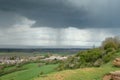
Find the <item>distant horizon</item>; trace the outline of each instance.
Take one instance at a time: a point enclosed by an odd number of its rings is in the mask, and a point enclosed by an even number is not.
[[[25,45],[3,45],[1,46],[0,44],[0,49],[5,49],[3,48],[8,49],[13,49],[11,48],[16,49],[28,49],[33,48],[31,49],[38,48],[91,48],[95,46],[39,46]],[[100,46],[96,46],[94,47],[98,47]]]

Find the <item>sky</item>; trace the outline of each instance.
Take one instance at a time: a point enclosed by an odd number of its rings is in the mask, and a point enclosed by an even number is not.
[[[102,41],[106,38],[108,37],[119,36],[120,34],[120,6],[120,0],[0,0],[0,47],[7,47],[34,46],[55,47],[74,47],[87,46],[91,46],[95,45],[96,46],[100,46]]]

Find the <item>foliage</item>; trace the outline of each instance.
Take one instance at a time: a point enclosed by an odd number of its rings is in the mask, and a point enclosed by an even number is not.
[[[106,38],[102,43],[101,47],[106,50],[106,49],[111,48],[115,49],[116,51],[119,47],[120,49],[120,41],[119,37],[108,37],[110,38]]]
[[[102,57],[102,58],[104,62],[105,63],[106,63],[113,59],[114,57],[115,52],[108,52],[107,54]]]
[[[71,69],[82,68],[87,67],[91,67],[95,66],[98,67],[105,63],[109,62],[109,61],[113,60],[114,57],[116,52],[119,50],[120,50],[120,39],[117,37],[113,37],[115,38],[109,37],[111,38],[106,38],[102,43],[101,47],[97,48],[95,48],[88,50],[81,51],[75,55],[70,57],[65,61],[61,63],[58,67],[58,70]]]
[[[97,63],[96,61],[100,58],[101,58],[102,54],[102,50],[98,48],[95,48],[90,50],[81,51],[77,54],[74,56],[69,57],[66,61],[59,65],[58,70],[71,69],[81,68],[85,67],[89,67],[94,66],[95,61]],[[102,61],[99,61],[99,64],[102,64]]]

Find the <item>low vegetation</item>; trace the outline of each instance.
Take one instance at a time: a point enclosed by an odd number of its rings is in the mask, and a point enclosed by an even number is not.
[[[117,52],[119,52],[120,46],[120,41],[118,37],[113,37],[115,38],[108,38],[104,41],[102,43],[101,47],[97,48],[95,48],[88,50],[81,51],[77,53],[77,54],[70,57],[65,61],[64,61],[58,66],[58,70],[73,69],[81,68],[90,67],[99,67],[103,64],[105,64],[112,60],[113,60],[116,55]]]

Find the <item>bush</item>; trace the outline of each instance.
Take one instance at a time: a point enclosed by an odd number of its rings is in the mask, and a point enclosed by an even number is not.
[[[43,75],[45,73],[42,71],[41,70],[40,75]]]
[[[95,67],[99,67],[103,64],[103,60],[101,59],[99,59],[95,61],[94,65]]]
[[[93,49],[89,50],[81,51],[77,54],[74,56],[69,57],[68,59],[61,64],[59,65],[58,70],[71,69],[81,68],[86,67],[96,66],[100,66],[102,64],[102,60],[100,63],[100,60],[97,59],[101,58],[102,54],[102,50],[98,48]]]
[[[106,63],[113,59],[114,56],[114,52],[111,52],[107,53],[107,54],[102,57],[104,58],[102,58],[104,63]]]
[[[94,66],[98,67],[105,63],[109,62],[109,61],[113,60],[114,57],[116,52],[119,51],[120,51],[120,39],[119,39],[115,37],[116,38],[108,38],[104,41],[102,42],[102,46],[100,48],[96,48],[88,50],[81,51],[79,52],[75,55],[70,57],[65,61],[60,64],[58,68],[58,70],[71,69],[81,68],[85,67],[89,67]]]
[[[112,48],[116,50],[119,48],[120,48],[120,41],[119,37],[108,37],[110,38],[106,38],[102,43],[102,46],[101,47],[105,50],[109,48]]]

